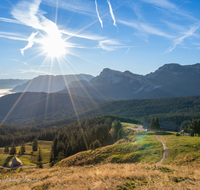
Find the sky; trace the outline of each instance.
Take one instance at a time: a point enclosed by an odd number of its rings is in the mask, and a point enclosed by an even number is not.
[[[90,74],[96,76],[105,68],[122,71],[128,70],[136,74],[140,74],[144,75],[154,71],[165,64],[170,63],[178,63],[182,65],[188,65],[199,63],[200,53],[200,0],[0,0],[0,79],[6,79],[10,78],[21,79],[30,79],[40,75],[45,75],[49,74],[56,75],[77,74],[81,73]]]

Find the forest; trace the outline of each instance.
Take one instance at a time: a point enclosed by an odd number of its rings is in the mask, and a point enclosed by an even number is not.
[[[19,127],[15,126],[5,125],[4,124],[0,125],[0,147],[9,146],[14,142],[16,146],[22,143],[22,141],[27,142],[31,142],[35,138],[39,139],[37,140],[42,140],[53,141],[56,136],[60,134],[69,133],[76,134],[75,137],[79,134],[81,130],[86,131],[86,137],[89,133],[90,128],[94,127],[98,125],[99,131],[103,124],[104,125],[106,118],[110,118],[111,121],[118,120],[122,122],[136,123],[140,123],[140,121],[136,119],[132,118],[122,117],[118,116],[106,115],[105,116],[95,117],[83,119],[78,122],[77,121],[70,124],[68,124],[57,126],[52,126],[47,128],[39,127]],[[98,139],[102,142],[103,142],[102,139]],[[101,134],[101,132],[98,133]]]

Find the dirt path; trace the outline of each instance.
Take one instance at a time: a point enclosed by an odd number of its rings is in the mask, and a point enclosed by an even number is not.
[[[169,149],[167,147],[165,142],[161,140],[159,136],[156,136],[155,138],[162,143],[163,147],[163,156],[161,160],[155,163],[157,164],[161,164],[168,156],[168,151]]]

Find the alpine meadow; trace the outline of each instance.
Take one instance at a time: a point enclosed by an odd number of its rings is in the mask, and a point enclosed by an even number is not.
[[[1,0],[0,5],[0,180],[0,189],[15,190],[67,190],[130,190],[135,189],[148,190],[199,190],[200,184],[200,56],[200,1],[194,0],[125,0]]]

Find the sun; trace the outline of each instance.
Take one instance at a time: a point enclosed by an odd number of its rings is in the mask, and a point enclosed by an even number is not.
[[[62,35],[56,30],[57,31],[52,31],[48,32],[48,35],[44,37],[43,38],[41,44],[42,42],[42,48],[45,54],[47,54],[48,57],[55,58],[59,58],[63,56],[67,53],[66,48],[66,44],[64,40],[62,39]]]

